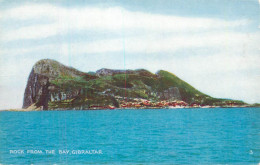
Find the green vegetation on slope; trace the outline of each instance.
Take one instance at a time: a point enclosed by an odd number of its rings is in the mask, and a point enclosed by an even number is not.
[[[187,83],[179,78],[175,75],[171,73],[166,71],[160,70],[157,74],[159,75],[158,90],[161,91],[162,91],[174,86],[174,87],[178,87],[183,100],[189,103],[192,102],[197,102],[195,101],[201,102],[201,100],[209,96],[206,95],[197,90]]]
[[[49,108],[51,109],[79,108],[88,108],[94,105],[101,106],[113,105],[117,107],[118,103],[115,97],[128,98],[128,99],[141,98],[156,101],[164,100],[164,97],[159,97],[171,88],[177,88],[180,94],[180,99],[190,104],[194,103],[202,105],[220,105],[220,106],[228,104],[245,104],[241,101],[237,101],[233,100],[213,98],[199,91],[173,74],[169,72],[161,70],[156,74],[154,74],[144,69],[121,71],[123,70],[113,70],[105,69],[101,70],[102,74],[101,75],[95,74],[95,72],[84,73],[73,68],[63,65],[56,61],[50,60],[41,60],[35,64],[34,68],[36,73],[49,77],[50,89],[50,93],[51,97],[49,103]]]
[[[161,91],[162,91],[169,88],[173,86],[176,87],[178,87],[183,101],[184,101],[190,104],[193,103],[199,104],[202,105],[209,105],[222,106],[228,104],[234,104],[241,105],[246,104],[242,101],[236,100],[222,99],[214,98],[207,95],[199,91],[184,81],[179,78],[175,75],[171,73],[166,71],[160,70],[157,74],[159,75],[158,90]]]

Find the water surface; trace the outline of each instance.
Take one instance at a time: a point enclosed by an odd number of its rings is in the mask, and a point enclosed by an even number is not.
[[[53,164],[80,164],[84,163],[109,164],[178,164],[241,164],[256,164],[260,162],[260,108],[216,108],[214,109],[179,109],[173,110],[169,109],[151,110],[111,110],[107,111],[103,110],[83,111],[48,111],[26,112],[0,112],[0,163],[5,164],[44,164],[48,163]],[[18,149],[26,151],[31,150],[55,150],[55,154],[10,154],[10,150],[18,150]],[[71,154],[72,150],[102,150],[102,154]],[[59,154],[58,150],[69,150],[69,154]]]

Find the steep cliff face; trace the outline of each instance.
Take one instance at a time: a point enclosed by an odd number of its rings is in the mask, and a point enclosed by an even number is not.
[[[36,74],[34,69],[33,69],[30,74],[25,91],[24,95],[23,108],[27,108],[33,104],[34,104],[41,109],[48,109],[49,89],[48,91],[49,83],[49,78],[46,76],[37,73]]]
[[[63,100],[71,97],[75,95],[74,93],[70,94],[63,94],[67,92],[63,92],[60,90],[56,89],[57,87],[49,82],[58,79],[62,76],[69,76],[73,78],[76,77],[86,75],[85,73],[76,70],[76,69],[65,66],[56,61],[47,59],[45,59],[37,62],[33,67],[30,74],[28,79],[27,84],[24,95],[23,106],[25,109],[34,104],[38,108],[43,110],[47,110],[49,101],[59,100]]]

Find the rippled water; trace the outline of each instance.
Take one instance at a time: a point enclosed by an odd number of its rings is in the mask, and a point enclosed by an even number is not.
[[[255,164],[260,162],[260,108],[233,108],[231,109],[183,109],[169,110],[165,109],[155,110],[144,110],[76,111],[51,111],[29,112],[0,112],[0,163],[5,164],[41,164],[45,163],[68,164],[94,163],[101,164],[120,164],[124,163],[129,164],[198,164],[251,163]],[[102,154],[72,154],[72,150],[102,150]],[[42,154],[30,154],[25,152],[32,149],[44,151]],[[19,150],[24,150],[25,154],[10,154],[10,150]],[[69,150],[69,154],[59,154],[58,150],[65,150]],[[55,150],[55,154],[46,154],[44,150]]]

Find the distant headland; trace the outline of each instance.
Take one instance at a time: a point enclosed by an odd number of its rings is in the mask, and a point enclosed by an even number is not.
[[[54,60],[44,59],[37,62],[33,67],[29,76],[24,95],[23,106],[23,110],[77,110],[100,109],[118,109],[131,108],[135,109],[170,108],[190,108],[225,107],[243,107],[254,106],[241,101],[228,99],[214,98],[199,91],[173,74],[169,72],[161,70],[154,74],[144,69],[130,70],[121,70],[101,69],[94,72],[90,72],[86,73],[64,65]]]

